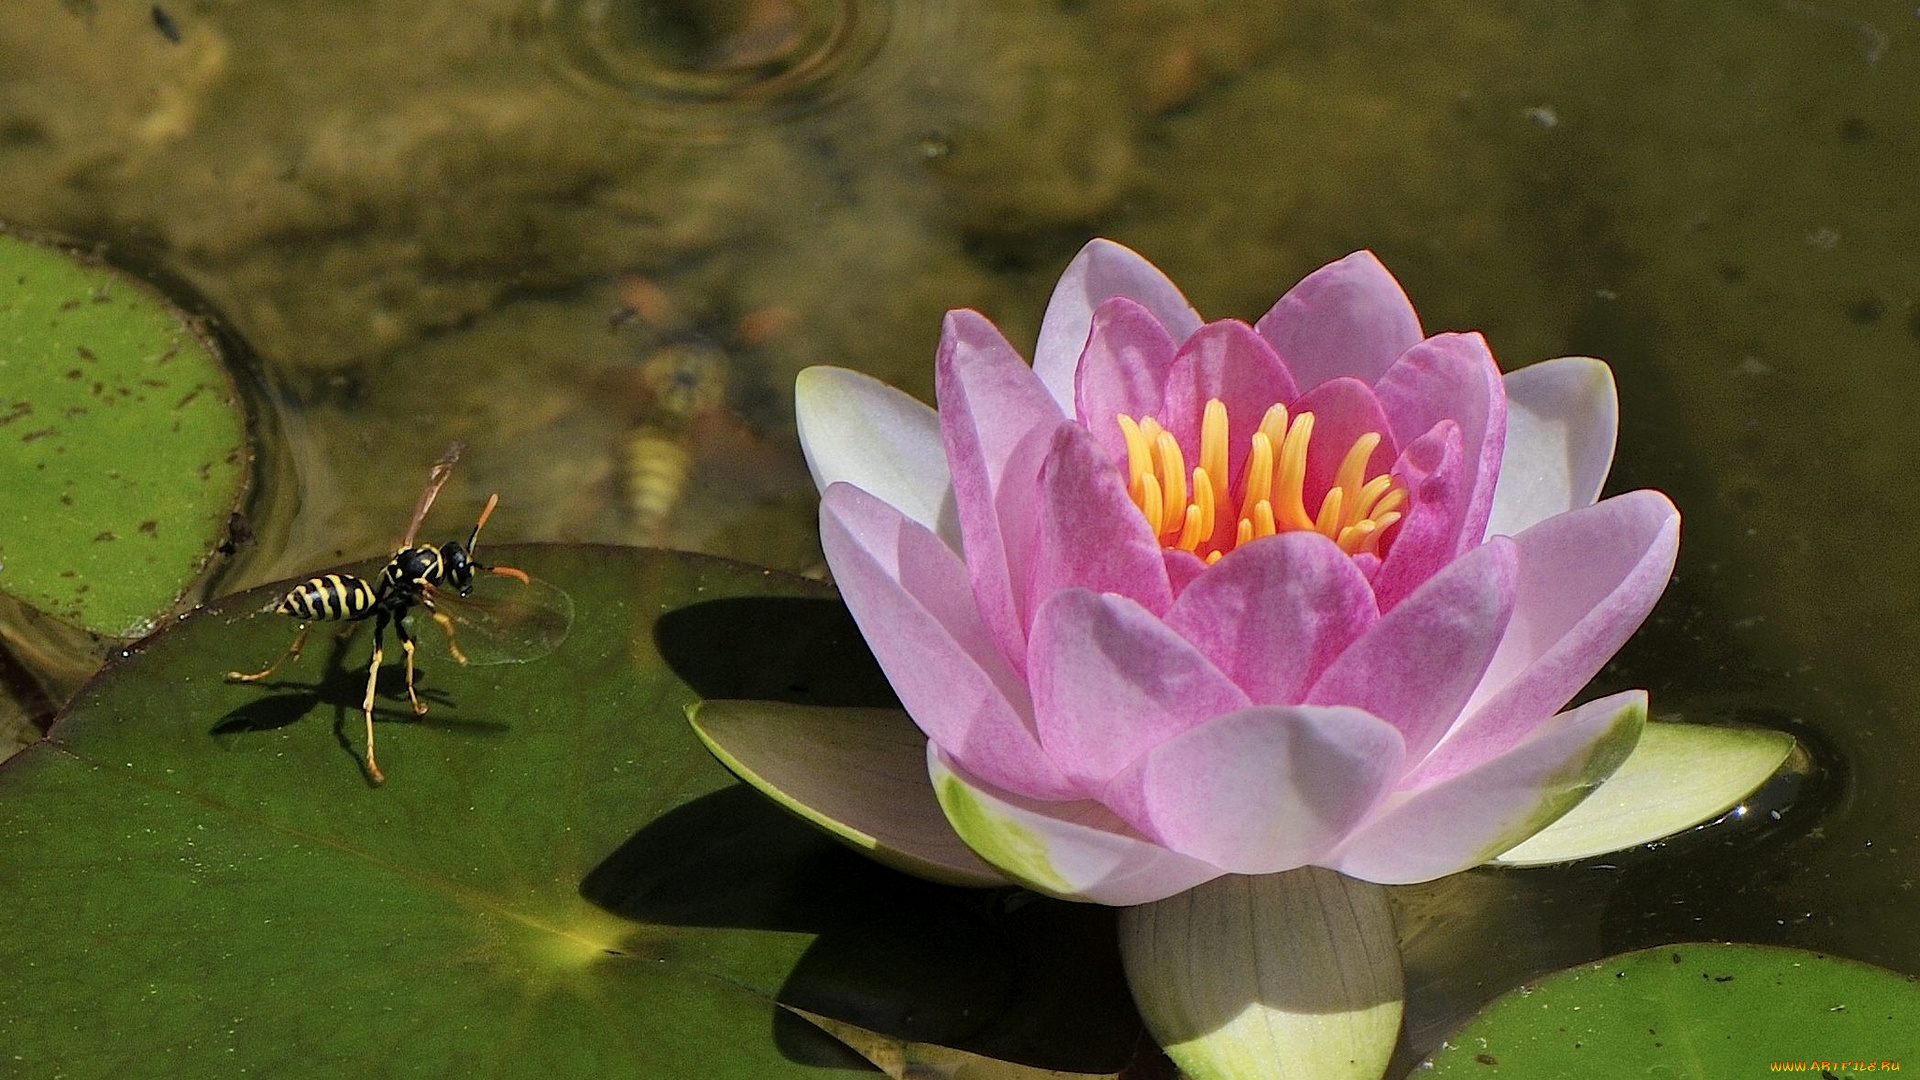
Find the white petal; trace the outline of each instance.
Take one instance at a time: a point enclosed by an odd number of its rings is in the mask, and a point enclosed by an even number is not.
[[[1004,873],[1037,892],[1063,899],[1121,906],[1144,903],[1169,897],[1225,873],[1217,867],[1178,854],[1140,837],[1104,807],[1094,802],[1042,802],[995,790],[961,773],[936,745],[929,743],[927,762],[935,793],[951,825],[977,854]]]
[[[1644,844],[1712,819],[1734,807],[1768,779],[1791,754],[1796,742],[1790,734],[1773,730],[1649,722],[1628,760],[1590,797],[1540,833],[1502,854],[1495,862],[1501,865],[1530,866],[1570,861]]]
[[[977,887],[1004,885],[1007,880],[972,854],[947,824],[931,789],[925,765],[927,740],[903,711],[888,709],[832,708],[778,702],[709,700],[687,710],[695,733],[723,765],[776,803],[885,865],[940,883]]]
[[[862,373],[837,367],[817,366],[802,370],[795,382],[796,419],[802,447],[816,486],[822,493],[833,482],[848,482],[881,499],[939,536],[957,553],[961,548],[958,519],[936,411],[906,393]]]
[[[1117,295],[1137,301],[1154,314],[1177,344],[1198,329],[1202,321],[1175,284],[1143,257],[1122,245],[1100,238],[1087,243],[1062,273],[1044,315],[1034,356],[1034,370],[1067,416],[1075,415],[1075,371],[1090,334],[1093,311],[1104,301]]]
[[[1541,362],[1512,372],[1503,377],[1508,406],[1506,442],[1487,535],[1513,535],[1545,518],[1595,503],[1608,473],[1614,452],[1618,417],[1617,397],[1612,372],[1604,362],[1587,357],[1564,357]]]

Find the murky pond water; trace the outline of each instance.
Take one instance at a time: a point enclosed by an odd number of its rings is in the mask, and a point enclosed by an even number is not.
[[[815,567],[814,500],[792,429],[790,381],[814,362],[857,366],[930,399],[933,343],[945,308],[976,306],[1029,346],[1054,276],[1087,236],[1110,235],[1159,262],[1208,316],[1255,317],[1301,274],[1356,247],[1372,247],[1401,278],[1429,328],[1483,329],[1506,368],[1569,352],[1608,358],[1621,383],[1624,424],[1612,488],[1661,487],[1687,515],[1679,575],[1653,619],[1595,687],[1650,686],[1656,713],[1785,727],[1804,737],[1817,769],[1784,810],[1657,851],[1567,870],[1475,874],[1400,893],[1413,992],[1408,1038],[1420,1052],[1484,999],[1542,970],[1663,940],[1723,938],[1805,945],[1920,973],[1920,690],[1912,652],[1920,638],[1920,509],[1896,499],[1914,471],[1920,331],[1920,13],[1910,6],[1845,2],[1519,4],[1130,2],[802,0],[478,0],[385,4],[16,0],[0,7],[0,219],[91,240],[192,286],[252,345],[297,461],[299,515],[266,535],[260,580],[386,549],[406,517],[421,470],[455,437],[469,441],[458,498],[500,490],[495,537],[669,543],[800,570]]]

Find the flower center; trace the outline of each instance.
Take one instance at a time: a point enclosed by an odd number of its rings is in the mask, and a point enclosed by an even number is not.
[[[1206,404],[1200,434],[1200,463],[1189,472],[1175,437],[1151,417],[1116,416],[1127,447],[1128,493],[1164,546],[1201,555],[1210,564],[1237,546],[1282,532],[1312,530],[1330,538],[1347,554],[1377,554],[1383,532],[1400,519],[1407,494],[1387,473],[1367,478],[1363,473],[1382,436],[1377,432],[1362,434],[1347,450],[1315,514],[1306,512],[1304,487],[1308,447],[1315,421],[1311,411],[1290,417],[1284,404],[1271,405],[1250,439],[1250,449],[1238,483],[1228,492],[1228,413],[1217,397]]]

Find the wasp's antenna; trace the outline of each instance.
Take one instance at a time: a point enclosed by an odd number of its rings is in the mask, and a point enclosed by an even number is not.
[[[449,447],[443,457],[432,466],[429,476],[404,537],[398,546],[398,550],[405,550],[411,547],[421,526],[439,491],[451,474],[453,466],[458,460],[465,447],[465,442],[456,440]]]
[[[488,520],[498,501],[498,493],[490,495],[487,503],[477,521],[466,545],[468,557],[476,569],[482,569],[498,575],[510,577],[525,584],[529,582],[529,577],[525,571],[510,567],[490,566],[480,563],[473,555],[480,530]]]
[[[466,546],[470,556],[477,546],[477,538],[481,529],[485,524],[498,503],[498,493],[492,493],[477,520]]]

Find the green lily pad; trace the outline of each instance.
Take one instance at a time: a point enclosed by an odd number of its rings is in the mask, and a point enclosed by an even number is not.
[[[802,1010],[791,1010],[850,1047],[892,1080],[1118,1080],[1115,1073],[1090,1074],[1040,1068],[990,1058],[940,1046],[897,1039]]]
[[[1640,950],[1558,973],[1502,997],[1448,1039],[1421,1075],[1435,1077],[1555,1077],[1573,1080],[1631,1075],[1711,1080],[1780,1071],[1774,1063],[1792,1063],[1787,1071],[1846,1078],[1920,1060],[1920,978],[1840,958],[1788,948],[1735,944],[1680,944]]]
[[[815,583],[712,558],[635,549],[505,546],[488,554],[564,589],[575,601],[574,629],[557,650],[530,663],[461,667],[449,660],[437,628],[421,618],[418,690],[430,711],[412,715],[392,641],[376,707],[384,786],[370,786],[360,761],[368,630],[342,642],[318,625],[304,657],[260,684],[228,684],[224,672],[263,664],[284,649],[295,625],[263,611],[278,589],[234,595],[174,623],[119,656],[76,697],[49,737],[0,766],[0,1072],[71,1078],[217,1076],[782,1077],[841,1075],[867,1066],[782,1003],[903,1039],[1095,1074],[1118,1068],[1137,1039],[1107,912],[925,884],[868,863],[731,779],[686,728],[691,681],[750,695],[870,706],[874,671],[843,608]]]
[[[0,232],[0,590],[92,633],[110,637],[136,637],[173,606],[200,577],[247,485],[249,459],[243,410],[214,346],[192,321],[143,282],[83,255]]]

